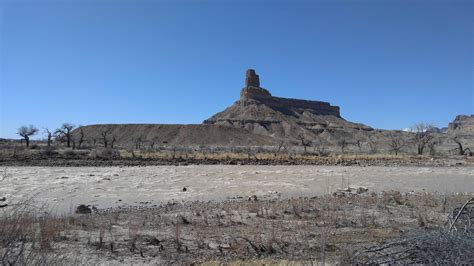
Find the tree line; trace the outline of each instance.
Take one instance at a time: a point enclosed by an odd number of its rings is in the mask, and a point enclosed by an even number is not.
[[[435,152],[435,147],[440,144],[435,139],[434,128],[431,124],[419,123],[411,127],[409,131],[411,139],[407,139],[401,134],[392,134],[388,135],[388,146],[391,152],[397,155],[407,146],[414,144],[417,155],[423,155],[428,149],[432,156]],[[71,123],[63,123],[60,127],[54,130],[44,128],[44,135],[46,136],[47,146],[51,146],[53,140],[65,143],[67,147],[77,148],[81,148],[85,140],[85,134],[82,127],[77,127]],[[296,137],[306,153],[309,147],[313,147],[314,151],[318,153],[325,153],[321,141],[307,139],[302,133]],[[39,133],[39,129],[33,125],[19,127],[17,133],[25,142],[27,149],[30,145],[30,141],[31,137]],[[117,140],[110,127],[106,127],[99,132],[101,142],[105,148],[113,148]],[[470,149],[464,146],[462,140],[462,136],[457,135],[451,138],[451,141],[455,143],[457,147],[453,150],[457,150],[459,155],[466,155],[472,153]],[[364,142],[358,139],[355,143],[351,143],[344,139],[340,139],[336,144],[340,149],[341,153],[345,153],[348,145],[356,145],[361,153]],[[370,136],[366,143],[369,148],[371,153],[377,153],[379,142]],[[139,138],[133,140],[133,144],[136,149],[142,148],[142,140]],[[278,151],[286,149],[284,142],[280,142]],[[157,142],[156,136],[150,143],[152,149]],[[73,137],[73,130],[78,129],[75,137]],[[97,139],[91,138],[95,146]]]

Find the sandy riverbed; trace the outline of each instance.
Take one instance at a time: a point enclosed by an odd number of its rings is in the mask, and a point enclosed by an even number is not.
[[[163,201],[176,200],[221,200],[237,196],[247,197],[251,195],[263,196],[280,194],[284,197],[312,195],[320,195],[332,192],[338,188],[350,186],[366,186],[370,191],[398,190],[404,192],[421,191],[445,193],[474,192],[474,167],[357,167],[313,166],[253,166],[197,165],[189,166],[112,167],[8,167],[2,175],[6,178],[0,183],[0,197],[6,196],[8,204],[19,200],[32,198],[37,202],[46,203],[53,208],[66,211],[71,210],[79,204],[93,205],[99,208],[132,205],[152,205]],[[183,187],[187,187],[187,192],[182,192]]]

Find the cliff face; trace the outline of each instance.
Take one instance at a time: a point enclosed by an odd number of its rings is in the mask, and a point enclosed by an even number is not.
[[[313,101],[275,97],[267,90],[260,87],[260,80],[253,70],[248,70],[246,77],[245,87],[241,90],[240,99],[231,106],[219,113],[204,121],[204,124],[209,124],[222,125],[239,128],[244,128],[254,133],[279,138],[291,139],[296,140],[302,135],[308,138],[316,138],[321,134],[328,136],[336,141],[342,135],[353,134],[349,131],[372,131],[370,127],[360,124],[349,122],[345,120],[341,117],[339,107],[330,105],[329,103],[321,101]]]
[[[262,88],[248,87],[242,89],[240,94],[241,96],[239,102],[247,102],[251,100],[257,101],[273,109],[278,110],[285,112],[285,110],[307,110],[319,115],[330,115],[340,117],[340,111],[339,107],[335,106],[331,106],[329,103],[320,101],[314,101],[294,99],[286,98],[274,97],[270,94],[268,90]]]

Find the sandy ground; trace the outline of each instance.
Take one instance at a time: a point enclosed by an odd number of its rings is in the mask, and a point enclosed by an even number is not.
[[[134,205],[151,205],[172,200],[221,200],[240,196],[245,198],[255,194],[259,197],[280,195],[286,197],[310,195],[321,195],[333,192],[338,188],[350,186],[365,186],[372,192],[398,190],[402,192],[421,191],[445,193],[474,192],[474,167],[346,167],[324,166],[247,166],[209,165],[187,166],[112,167],[10,167],[3,169],[0,178],[5,178],[0,184],[0,197],[6,197],[9,204],[19,200],[32,198],[37,202],[44,203],[57,210],[70,211],[80,204],[90,205],[100,208]],[[187,188],[187,192],[182,192],[183,187]]]

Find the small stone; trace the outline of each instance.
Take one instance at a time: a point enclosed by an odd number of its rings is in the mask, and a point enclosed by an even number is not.
[[[76,209],[75,213],[78,214],[89,214],[93,211],[87,206],[82,204],[80,205],[76,208]]]
[[[248,200],[249,201],[258,201],[258,199],[256,195],[253,195],[249,197]]]
[[[182,192],[186,192],[187,190],[187,188],[185,187],[183,187]]]

